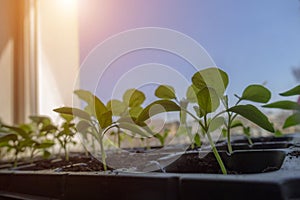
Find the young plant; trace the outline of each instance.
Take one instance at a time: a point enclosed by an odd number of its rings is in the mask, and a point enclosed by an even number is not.
[[[267,104],[262,107],[269,108],[275,108],[285,110],[289,110],[294,111],[285,121],[282,128],[285,129],[290,127],[295,126],[300,124],[300,106],[299,102],[295,102],[290,100],[281,100],[283,101],[278,101],[268,104]],[[289,97],[291,96],[300,95],[300,85],[298,85],[291,89],[282,93],[279,94],[282,96]],[[280,133],[279,129],[277,132]]]
[[[64,121],[60,127],[59,127],[55,137],[59,143],[64,152],[64,156],[66,161],[70,160],[69,159],[69,145],[73,144],[74,145],[76,144],[76,140],[75,142],[74,137],[77,131],[75,125],[75,123],[73,123],[74,118],[72,115],[60,114],[60,116]]]
[[[269,91],[261,85],[252,85],[247,87],[244,91],[242,97],[236,96],[238,100],[234,107],[228,107],[228,97],[224,94],[229,82],[228,75],[220,69],[216,68],[208,68],[195,73],[192,78],[192,85],[188,88],[187,95],[187,99],[189,103],[196,103],[194,107],[195,114],[189,111],[188,109],[187,103],[183,106],[182,101],[177,100],[174,88],[170,86],[164,85],[159,86],[155,92],[155,95],[160,98],[168,104],[168,106],[163,106],[166,111],[180,111],[181,117],[187,114],[197,121],[200,127],[201,134],[207,137],[214,154],[219,164],[223,174],[227,173],[226,169],[211,137],[211,133],[220,127],[225,126],[227,135],[229,152],[232,152],[230,141],[230,130],[233,125],[234,119],[239,115],[251,121],[261,127],[271,132],[274,132],[273,126],[269,121],[267,117],[254,106],[249,104],[245,105],[238,105],[241,101],[245,100],[257,102],[265,102],[269,100],[270,96]],[[225,110],[218,110],[222,101]],[[222,115],[226,113],[227,115],[227,121]]]
[[[13,166],[16,167],[17,167],[19,155],[21,152],[25,152],[26,148],[30,147],[33,143],[33,142],[27,133],[22,129],[18,127],[10,126],[2,124],[2,128],[1,126],[2,132],[3,132],[7,133],[0,137],[0,146],[2,147],[6,147],[8,152],[13,151],[14,151],[14,162]]]
[[[26,124],[22,124],[18,126],[10,126],[2,124],[1,132],[7,132],[0,139],[1,146],[7,147],[8,151],[14,150],[15,157],[14,161],[16,167],[17,164],[18,156],[21,152],[29,151],[30,155],[30,159],[32,163],[35,155],[42,153],[45,158],[50,156],[48,149],[54,145],[53,140],[47,139],[46,136],[49,132],[48,131],[50,123],[50,118],[41,116],[30,116],[31,122]]]
[[[145,98],[141,92],[135,89],[131,89],[126,92],[123,97],[125,104],[124,111],[123,108],[123,103],[117,100],[112,100],[106,105],[97,97],[90,92],[85,90],[76,90],[74,93],[82,100],[86,103],[84,110],[76,108],[69,107],[65,107],[54,109],[54,111],[61,114],[70,115],[80,120],[76,124],[76,128],[78,132],[82,133],[85,138],[90,135],[98,142],[100,146],[101,156],[102,163],[104,167],[104,170],[107,170],[106,159],[106,153],[104,147],[104,137],[107,132],[114,127],[119,128],[130,130],[138,134],[143,135],[147,135],[146,131],[141,129],[135,122],[135,116],[137,112],[139,114],[140,106],[143,102]],[[116,116],[121,115],[117,120],[113,121],[113,112]],[[141,126],[145,124],[140,123]]]
[[[165,141],[168,136],[170,132],[170,130],[168,129],[164,129],[164,132],[162,134],[158,133],[153,136],[158,139],[162,147],[163,146],[165,145]]]
[[[32,141],[32,143],[30,147],[29,148],[31,161],[33,161],[34,156],[38,154],[43,153],[42,154],[44,158],[48,158],[51,154],[49,150],[49,148],[54,146],[55,142],[53,140],[53,136],[55,133],[57,129],[57,127],[53,125],[50,118],[46,116],[31,116],[28,118],[32,121],[29,123],[20,125],[20,128],[24,130],[30,137]]]
[[[274,131],[273,125],[270,124],[266,116],[258,110],[255,106],[250,104],[244,105],[239,105],[243,101],[248,101],[256,103],[267,103],[271,97],[271,93],[268,89],[261,85],[253,84],[255,85],[250,85],[245,88],[241,96],[235,95],[238,99],[234,106],[230,108],[228,106],[228,100],[227,96],[224,97],[222,102],[225,107],[227,114],[227,123],[225,124],[226,130],[224,133],[227,137],[228,149],[229,153],[232,153],[232,149],[231,145],[230,140],[231,129],[238,127],[242,127],[244,133],[248,139],[249,143],[252,144],[250,137],[250,128],[244,126],[242,122],[235,120],[238,115],[240,115],[253,122],[262,128],[271,132],[275,132]]]

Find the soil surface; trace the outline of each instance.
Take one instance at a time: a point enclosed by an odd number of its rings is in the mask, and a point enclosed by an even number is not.
[[[72,153],[70,156],[68,161],[66,161],[63,157],[59,157],[54,159],[43,159],[35,161],[32,163],[26,163],[22,162],[15,168],[10,168],[13,170],[29,171],[46,170],[53,170],[59,172],[67,171],[74,172],[78,172],[99,171],[103,171],[103,166],[101,162],[89,155],[85,155],[84,153]],[[8,165],[6,164],[1,164],[4,165]]]
[[[298,158],[300,155],[300,151],[293,151],[287,154],[290,156],[292,156]]]

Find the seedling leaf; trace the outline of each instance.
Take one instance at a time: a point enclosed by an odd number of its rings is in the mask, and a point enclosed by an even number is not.
[[[145,100],[146,98],[143,92],[140,91],[136,89],[130,89],[126,91],[123,96],[123,101],[130,107],[137,107],[141,105]]]
[[[89,114],[86,112],[82,110],[77,108],[67,107],[63,107],[55,109],[53,111],[57,112],[57,113],[70,115],[84,119],[90,121],[91,118]]]
[[[125,104],[122,102],[118,100],[114,99],[113,99],[109,101],[108,100],[107,107],[110,111],[111,110],[113,115],[116,116],[121,116],[125,111],[127,107],[126,104]]]
[[[16,134],[6,134],[8,135],[1,136],[0,139],[0,143],[4,143],[10,141],[16,141],[18,138]]]
[[[228,76],[223,70],[216,68],[206,68],[208,69],[201,70],[193,75],[192,79],[192,83],[200,90],[204,88],[205,87],[209,87],[214,89],[220,98],[224,93],[228,85],[229,81]]]
[[[213,88],[204,87],[199,91],[197,95],[198,103],[199,107],[207,114],[208,113],[214,112],[219,106],[220,105],[220,101],[218,96],[216,92]]]
[[[225,122],[225,121],[224,117],[218,117],[212,120],[211,121],[209,125],[209,127],[208,131],[211,132],[212,132],[216,130],[222,126]]]
[[[135,118],[137,118],[143,110],[143,108],[139,106],[140,107],[132,107],[129,111],[130,117]]]
[[[256,124],[267,131],[274,132],[274,128],[272,124],[271,124],[266,116],[254,106],[249,104],[247,105],[239,105],[232,107],[229,109],[227,110],[236,113],[242,116],[247,119]]]
[[[99,114],[97,114],[97,118],[102,129],[104,129],[111,125],[112,123],[112,113],[111,111],[107,111],[107,112]]]
[[[172,86],[166,85],[160,85],[155,91],[155,96],[159,98],[166,99],[176,99],[175,92],[174,88]]]
[[[279,94],[282,96],[289,96],[300,95],[300,85],[297,86],[285,92]]]
[[[87,102],[88,106],[86,109],[94,113],[91,113],[96,117],[102,129],[104,129],[110,125],[111,125],[112,121],[112,112],[108,110],[106,106],[103,104],[101,100],[90,92],[85,90],[76,90],[74,93],[80,98],[85,101]]]
[[[258,85],[249,85],[244,91],[241,98],[242,100],[246,100],[261,103],[266,103],[270,100],[271,96],[271,92],[266,88],[264,86]]]
[[[292,126],[299,125],[300,123],[300,113],[298,112],[296,113],[295,113],[290,116],[286,119],[284,124],[283,127],[284,129]]]
[[[91,127],[90,123],[86,122],[88,121],[82,120],[78,122],[76,126],[77,131],[81,133],[85,133],[89,127]]]
[[[159,100],[150,104],[146,107],[143,110],[140,114],[137,119],[137,121],[144,121],[150,118],[150,117],[160,113],[167,112],[176,111],[180,111],[181,109],[177,104],[172,101],[168,100]]]
[[[2,125],[2,127],[6,128],[14,132],[19,135],[23,138],[25,139],[29,138],[29,136],[27,132],[21,128],[12,126]]]
[[[139,126],[136,125],[136,124],[125,122],[119,122],[118,126],[123,129],[125,129],[131,131],[131,132],[139,135],[143,137],[148,137],[146,138],[152,137],[152,134],[150,134]]]
[[[192,84],[192,85],[188,87],[186,94],[186,97],[188,101],[192,103],[196,103],[197,101],[197,94],[199,91],[199,90],[196,86]]]
[[[287,100],[283,100],[285,101],[279,101],[272,103],[264,105],[263,106],[263,107],[270,108],[275,108],[289,110],[300,110],[300,105],[296,102],[291,101]]]

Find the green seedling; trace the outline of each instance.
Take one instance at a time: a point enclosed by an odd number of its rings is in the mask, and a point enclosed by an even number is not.
[[[56,131],[55,137],[59,143],[64,152],[64,157],[67,162],[69,159],[69,145],[73,144],[74,145],[76,144],[76,140],[75,142],[74,137],[77,131],[76,126],[75,128],[74,118],[72,115],[60,114],[60,116],[64,121],[60,127],[59,126],[57,133]]]
[[[2,147],[6,147],[8,152],[13,151],[14,151],[14,165],[12,166],[16,167],[18,163],[18,157],[20,153],[25,152],[26,148],[31,147],[34,142],[34,141],[30,139],[29,135],[22,129],[18,127],[11,126],[5,125],[2,124],[2,132],[5,132],[6,134],[1,136],[0,139],[0,146]]]
[[[164,132],[162,134],[158,133],[153,136],[158,139],[161,145],[162,146],[166,145],[165,144],[166,139],[168,136],[170,132],[170,130],[168,129],[164,129]]]
[[[29,151],[30,155],[30,159],[32,163],[35,155],[42,153],[45,158],[50,156],[48,149],[54,145],[54,141],[46,138],[46,137],[49,132],[50,119],[48,117],[36,116],[30,116],[31,122],[26,124],[22,124],[19,126],[10,126],[2,124],[2,131],[7,133],[1,137],[0,142],[2,147],[6,147],[10,151],[14,150],[15,159],[14,160],[14,166],[18,165],[17,164],[18,156],[21,152]]]
[[[195,73],[192,78],[192,85],[187,89],[187,102],[196,104],[194,107],[194,113],[189,111],[186,103],[184,104],[177,99],[174,88],[172,86],[162,85],[157,88],[155,92],[155,95],[163,100],[167,105],[163,106],[166,112],[171,111],[180,111],[181,117],[185,115],[185,113],[189,115],[199,123],[201,134],[207,137],[216,158],[223,174],[227,174],[227,171],[211,137],[211,133],[217,129],[223,126],[226,128],[226,133],[228,140],[228,148],[229,152],[232,152],[230,140],[230,132],[234,119],[239,115],[247,119],[261,127],[271,132],[274,132],[274,128],[266,116],[253,105],[249,104],[245,105],[238,105],[241,101],[246,100],[256,102],[262,102],[264,103],[268,101],[270,97],[270,92],[265,87],[258,85],[249,85],[244,91],[242,97],[236,96],[238,99],[237,103],[232,107],[228,107],[228,97],[224,94],[229,82],[228,75],[220,69],[216,68],[208,68]],[[226,109],[219,111],[221,101]],[[222,115],[227,113],[227,120]]]
[[[242,128],[242,131],[243,133],[246,137],[248,141],[249,145],[253,145],[253,143],[251,137],[251,133],[250,128],[249,126],[245,126],[240,120],[233,120],[231,124],[230,129],[238,128]],[[223,127],[225,128],[222,129],[222,133],[225,138],[228,138],[228,128]],[[230,146],[227,148],[230,149]]]
[[[104,170],[107,170],[106,159],[106,153],[104,147],[104,136],[110,129],[115,128],[120,128],[130,130],[138,134],[143,135],[147,135],[147,133],[136,125],[135,117],[130,117],[126,114],[120,113],[119,109],[119,105],[124,104],[117,100],[112,100],[106,105],[97,97],[90,92],[85,90],[76,90],[74,93],[82,100],[86,103],[84,110],[76,108],[68,107],[64,107],[53,110],[61,114],[70,115],[74,117],[79,119],[76,125],[76,129],[83,134],[84,138],[89,134],[99,143],[100,147],[102,163],[104,167]],[[131,89],[124,94],[124,100],[126,108],[129,112],[126,112],[124,108],[124,113],[128,113],[132,116],[136,113],[139,107],[146,97],[141,98],[141,93],[137,90]],[[121,114],[123,115],[113,122],[113,112],[116,116]],[[145,124],[140,123],[141,126]]]
[[[19,127],[22,128],[28,134],[33,142],[29,149],[30,151],[30,157],[32,162],[34,157],[34,156],[40,153],[42,153],[42,154],[44,158],[48,158],[51,154],[49,150],[49,148],[54,146],[53,136],[57,130],[57,127],[53,125],[50,118],[46,116],[31,116],[28,118],[32,121],[31,122],[27,124],[23,124]]]
[[[278,101],[268,104],[267,104],[262,107],[269,108],[273,108],[285,110],[289,110],[294,111],[285,121],[282,128],[285,129],[290,127],[295,126],[300,124],[300,106],[299,102],[295,102],[290,100],[281,100],[283,101]],[[297,86],[285,92],[279,94],[282,96],[287,97],[298,95],[300,95],[300,85]],[[280,132],[278,129],[277,132],[280,136]]]

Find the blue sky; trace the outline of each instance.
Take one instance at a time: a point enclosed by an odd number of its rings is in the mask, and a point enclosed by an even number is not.
[[[288,89],[297,84],[291,72],[293,66],[300,66],[300,2],[296,0],[254,0],[250,1],[236,0],[189,0],[185,1],[175,0],[126,0],[122,1],[116,0],[90,0],[88,1],[80,1],[79,11],[80,29],[80,57],[82,62],[95,46],[111,36],[130,29],[145,27],[160,27],[172,29],[179,31],[193,38],[206,49],[217,65],[228,73],[230,78],[230,83],[227,93],[231,96],[235,93],[240,94],[247,85],[254,83],[261,83],[265,82],[267,87],[275,94]],[[142,50],[126,56],[114,64],[112,72],[107,81],[102,83],[101,89],[97,93],[101,98],[108,99],[109,91],[116,82],[108,80],[116,79],[121,76],[125,69],[128,70],[132,67],[143,64],[153,62],[164,64],[181,70],[187,77],[194,73],[185,61],[165,52],[157,51]],[[81,75],[81,88],[91,89],[95,83],[94,69],[87,69]],[[272,100],[280,98],[276,94]]]

